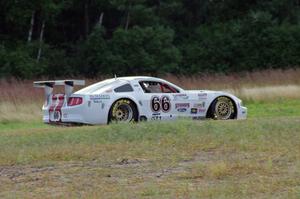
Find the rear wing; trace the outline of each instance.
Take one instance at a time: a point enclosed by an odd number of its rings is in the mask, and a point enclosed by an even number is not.
[[[44,88],[45,92],[45,96],[47,100],[50,95],[51,95],[53,91],[53,87],[56,86],[64,86],[65,88],[65,94],[68,98],[72,93],[75,85],[83,86],[85,85],[85,81],[83,80],[51,80],[49,81],[37,81],[33,82],[33,86],[37,88]]]

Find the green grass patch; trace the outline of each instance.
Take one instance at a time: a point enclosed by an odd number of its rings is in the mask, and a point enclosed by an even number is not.
[[[250,101],[245,103],[245,105],[248,109],[248,114],[249,118],[262,117],[266,117],[295,116],[300,116],[300,100],[286,100],[282,99],[280,100],[265,102],[256,102]]]
[[[241,198],[299,198],[300,176],[300,109],[298,101],[276,101],[267,103],[247,103],[249,114],[249,119],[240,121],[196,121],[186,119],[169,122],[143,122],[135,124],[117,124],[97,126],[67,127],[45,125],[41,122],[9,122],[0,124],[0,198],[72,198],[76,197],[91,198]]]
[[[244,121],[199,121],[179,120],[176,122],[152,122],[126,125],[122,124],[118,124],[106,126],[66,127],[54,127],[50,126],[39,129],[35,128],[20,130],[11,130],[0,134],[0,165],[37,162],[42,158],[50,161],[90,159],[96,158],[97,154],[102,153],[86,153],[80,150],[85,147],[98,151],[97,147],[101,145],[114,146],[121,145],[134,147],[132,148],[147,146],[156,146],[158,149],[151,149],[148,153],[156,152],[164,146],[169,147],[177,146],[176,150],[185,149],[188,143],[192,143],[191,147],[196,146],[203,150],[212,150],[216,148],[234,148],[241,151],[253,150],[264,152],[275,146],[279,148],[282,147],[287,151],[290,146],[291,141],[297,144],[300,139],[300,124],[299,117],[284,118],[280,117],[276,119],[251,119]],[[121,153],[130,152],[130,149]],[[71,153],[64,152],[69,149]],[[54,155],[51,155],[52,151]]]
[[[1,122],[0,125],[0,133],[3,132],[5,132],[13,130],[18,130],[23,129],[21,130],[30,129],[38,129],[46,127],[50,127],[49,126],[43,123],[41,122],[43,121],[27,122],[13,122],[8,121],[4,122]]]

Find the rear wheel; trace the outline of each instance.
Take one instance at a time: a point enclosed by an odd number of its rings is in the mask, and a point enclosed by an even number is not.
[[[138,114],[137,109],[135,105],[131,100],[125,99],[121,99],[117,101],[112,105],[112,106],[109,113],[109,122],[123,122],[127,123],[131,122],[139,120],[138,119]]]
[[[218,97],[213,103],[211,107],[210,113],[211,111],[213,118],[213,119],[222,120],[234,119],[235,115],[235,108],[234,103],[230,98],[226,97]]]

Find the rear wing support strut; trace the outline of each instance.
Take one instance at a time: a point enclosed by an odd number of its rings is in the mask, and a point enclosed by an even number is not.
[[[50,95],[51,95],[53,91],[53,87],[56,86],[64,86],[65,90],[65,94],[67,98],[72,94],[73,90],[75,85],[83,86],[85,85],[85,81],[83,80],[52,80],[50,81],[37,81],[33,82],[33,86],[37,88],[44,88],[45,94],[45,98],[48,99]]]

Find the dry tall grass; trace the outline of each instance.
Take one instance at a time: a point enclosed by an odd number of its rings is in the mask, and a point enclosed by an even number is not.
[[[246,88],[242,88],[234,90],[227,90],[230,92],[235,94],[245,100],[256,101],[271,101],[277,99],[300,99],[300,86],[298,85],[287,85],[283,86],[268,86],[260,87]]]
[[[215,90],[226,89],[238,89],[246,87],[247,88],[259,87],[270,86],[295,85],[300,85],[300,69],[291,69],[287,70],[268,70],[257,72],[233,73],[235,74],[223,75],[218,74],[202,75],[180,76],[169,75],[162,77],[184,88],[189,89],[202,89],[200,88],[207,89]]]
[[[13,121],[17,122],[20,121],[26,121],[41,120],[41,107],[43,103],[43,98],[44,94],[42,89],[34,89],[32,85],[32,81],[5,80],[1,80],[0,83],[0,122],[4,122]]]
[[[41,89],[37,89],[33,88],[33,81],[31,80],[22,81],[14,79],[7,80],[3,79],[0,82],[0,102],[7,102],[15,104],[23,103],[25,104],[29,102],[39,101],[40,103],[43,98],[43,92],[45,92]]]
[[[244,100],[259,101],[267,101],[281,99],[300,99],[300,69],[290,69],[288,70],[267,70],[258,72],[246,73],[239,73],[228,75],[207,75],[189,76],[175,76],[169,75],[164,78],[186,89],[200,89],[221,90],[229,92],[236,95],[240,98]]]
[[[267,101],[280,98],[287,99],[300,99],[300,69],[292,69],[288,70],[268,70],[259,72],[245,73],[239,73],[228,75],[206,75],[184,76],[167,75],[160,78],[168,80],[186,89],[200,89],[223,90],[231,92],[244,100],[254,100]],[[13,79],[9,80],[0,80],[0,122],[11,121],[24,121],[41,120],[41,109],[44,99],[43,89],[39,89],[33,88],[32,84],[33,80],[20,81],[18,80]],[[87,79],[87,85],[88,85],[101,80],[106,77],[100,77],[96,79]],[[57,91],[60,92],[61,88]]]

